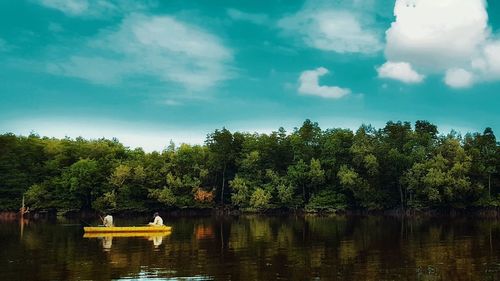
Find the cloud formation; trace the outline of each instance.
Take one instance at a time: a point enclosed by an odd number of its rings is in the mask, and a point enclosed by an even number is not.
[[[423,82],[424,76],[416,72],[409,63],[403,62],[392,62],[388,61],[377,69],[378,75],[381,78],[386,78],[398,80],[407,83],[418,83]]]
[[[500,79],[500,71],[496,71],[500,66],[500,45],[491,34],[485,0],[470,0],[466,1],[458,0],[397,0],[394,9],[395,20],[386,32],[386,39],[385,56],[389,62],[394,61],[407,63],[413,69],[424,74],[445,74],[445,83],[451,87],[460,88],[469,86],[476,82]],[[411,83],[410,81],[396,77],[391,78]]]
[[[313,2],[309,1],[301,10],[294,14],[283,18],[278,22],[278,26],[283,30],[285,34],[292,36],[299,36],[302,41],[310,47],[326,51],[333,51],[339,53],[363,53],[367,54],[379,52],[383,47],[377,30],[373,29],[370,24],[362,21],[365,14],[357,10],[349,9],[338,3],[334,6],[325,3],[330,2]],[[358,4],[354,2],[354,7]],[[367,2],[365,1],[355,1],[358,2]]]
[[[453,88],[465,88],[471,86],[473,83],[473,74],[470,72],[461,68],[454,68],[446,71],[445,78],[444,80],[447,85]]]
[[[117,28],[103,30],[95,37],[87,41],[83,48],[67,57],[54,62],[48,63],[48,70],[54,74],[75,77],[87,80],[93,83],[112,85],[133,77],[148,76],[154,77],[164,82],[174,82],[182,85],[189,90],[202,90],[213,86],[219,82],[230,78],[231,74],[229,65],[232,60],[232,51],[224,46],[218,37],[199,27],[181,21],[172,16],[148,16],[141,14],[132,14],[125,18]]]
[[[80,15],[87,12],[89,8],[89,2],[86,0],[40,0],[39,3],[49,8],[55,9],[60,11],[66,14],[71,16],[75,16]]]
[[[324,75],[325,75],[329,72],[325,67],[320,67],[314,70],[309,70],[302,72],[299,78],[299,86],[298,90],[300,94],[318,96],[323,98],[338,99],[343,97],[351,93],[350,89],[337,87],[338,86],[325,86],[319,85],[319,78]]]
[[[51,9],[57,10],[71,17],[99,17],[104,18],[112,15],[121,14],[124,12],[136,12],[147,9],[148,7],[156,5],[154,1],[150,0],[141,1],[125,0],[35,0],[41,5]]]
[[[471,68],[475,71],[481,74],[483,79],[490,80],[496,80],[500,79],[500,40],[495,40],[491,39],[485,43],[477,57],[473,58],[471,64]]]
[[[387,43],[385,53],[388,60],[395,61],[405,61],[419,67],[435,70],[441,70],[466,64],[475,53],[478,47],[487,37],[489,32],[487,23],[488,17],[485,8],[484,0],[443,0],[439,1],[431,0],[396,0],[394,11],[396,19],[386,33]]]
[[[230,8],[231,9],[227,9],[227,13],[230,18],[234,20],[242,21],[246,21],[255,24],[265,24],[269,19],[268,15],[263,14],[249,13],[241,11],[236,9]]]

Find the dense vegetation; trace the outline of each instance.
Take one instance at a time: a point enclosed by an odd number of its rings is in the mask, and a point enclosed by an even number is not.
[[[365,210],[457,208],[484,207],[500,207],[500,147],[491,129],[487,127],[483,133],[468,134],[463,137],[453,132],[446,135],[439,134],[436,126],[426,121],[417,121],[414,126],[407,122],[388,122],[382,130],[363,125],[355,132],[348,129],[333,129],[321,130],[317,123],[306,120],[301,127],[289,134],[282,128],[270,134],[232,133],[226,129],[216,130],[207,136],[205,145],[181,145],[177,147],[172,143],[162,152],[145,153],[142,149],[129,149],[115,140],[55,139],[31,135],[26,137],[9,134],[0,135],[0,210],[14,210],[19,208],[23,194],[32,210],[108,210],[116,212],[174,208],[205,208],[220,205],[231,206],[240,210],[303,209],[310,211],[357,209]]]

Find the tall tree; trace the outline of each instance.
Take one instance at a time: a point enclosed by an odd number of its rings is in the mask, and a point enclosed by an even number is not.
[[[235,162],[241,149],[243,141],[243,137],[240,133],[234,135],[228,130],[224,128],[221,130],[215,130],[215,132],[207,136],[206,144],[209,150],[210,154],[211,165],[218,173],[222,177],[220,182],[221,186],[220,193],[220,203],[224,205],[224,196],[226,192],[225,188],[228,180],[228,172],[234,174],[234,170]]]

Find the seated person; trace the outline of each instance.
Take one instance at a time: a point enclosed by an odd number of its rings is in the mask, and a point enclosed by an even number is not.
[[[159,215],[157,211],[155,214],[154,212],[154,221],[149,223],[150,226],[163,226],[163,220]]]
[[[111,227],[115,226],[113,224],[113,218],[112,216],[108,214],[109,215],[107,215],[103,218],[101,218],[104,226],[107,227]]]

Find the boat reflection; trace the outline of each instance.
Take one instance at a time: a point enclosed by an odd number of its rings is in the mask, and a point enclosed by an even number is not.
[[[152,241],[154,248],[158,248],[163,242],[163,238],[167,237],[167,236],[171,235],[171,231],[166,232],[162,232],[160,233],[156,232],[150,233],[152,232],[137,232],[105,233],[84,233],[83,238],[96,238],[101,240],[103,249],[104,251],[108,251],[112,248],[113,238],[137,237],[141,237],[147,239],[148,241]]]

